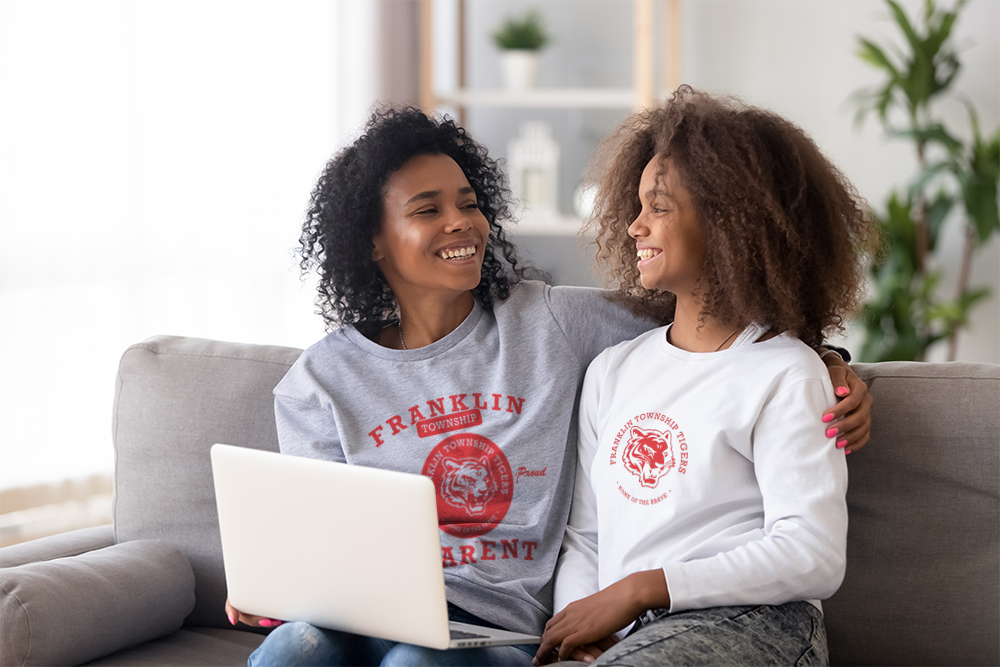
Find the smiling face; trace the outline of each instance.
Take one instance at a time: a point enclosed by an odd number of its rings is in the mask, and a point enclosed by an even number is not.
[[[647,289],[657,289],[672,292],[681,300],[693,294],[701,272],[706,253],[703,233],[690,196],[681,183],[677,170],[668,159],[664,161],[656,155],[647,165],[643,172],[638,193],[643,209],[627,231],[635,240],[642,285]]]
[[[447,155],[420,155],[410,159],[398,170],[392,173],[385,187],[380,230],[373,237],[374,248],[372,257],[379,267],[393,292],[401,302],[413,297],[422,298],[430,292],[439,292],[444,295],[456,295],[471,291],[480,283],[484,249],[489,237],[489,223],[477,206],[477,196],[458,164]]]

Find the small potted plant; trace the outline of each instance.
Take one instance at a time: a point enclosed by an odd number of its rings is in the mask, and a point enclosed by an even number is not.
[[[537,78],[538,60],[538,52],[549,43],[550,39],[539,13],[533,10],[520,17],[508,17],[493,34],[494,43],[501,49],[501,63],[505,88],[512,90],[523,90],[533,87]]]

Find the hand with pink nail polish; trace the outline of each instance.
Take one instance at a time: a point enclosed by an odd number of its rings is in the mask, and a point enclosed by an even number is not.
[[[242,623],[249,626],[257,626],[265,628],[274,628],[283,624],[283,621],[269,618],[242,613],[233,606],[227,597],[225,605],[227,617],[231,625],[237,625],[237,623]]]
[[[822,416],[822,421],[828,437],[838,437],[837,447],[849,452],[862,448],[869,440],[871,425],[871,412],[873,400],[866,385],[846,362],[837,355],[830,354],[822,357],[830,376],[838,402]],[[836,422],[837,427],[828,427],[832,422]]]

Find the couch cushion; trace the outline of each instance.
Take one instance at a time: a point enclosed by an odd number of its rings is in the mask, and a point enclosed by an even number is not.
[[[68,557],[111,546],[115,544],[112,524],[78,529],[64,533],[55,534],[16,544],[0,549],[0,568],[8,568],[31,563]]]
[[[277,451],[272,390],[301,352],[295,348],[229,343],[201,339],[163,336],[150,339],[127,349],[120,363],[114,408],[115,486],[113,508],[116,542],[154,538],[174,545],[186,555],[195,573],[197,602],[187,624],[230,628],[224,609],[226,593],[209,451],[212,444],[221,443]]]
[[[169,634],[177,630],[194,605],[194,576],[186,558],[173,546],[149,540],[124,543],[74,556],[27,564],[0,570],[0,626],[3,632],[0,647],[0,665],[74,665]]]
[[[198,628],[185,627],[170,635],[118,653],[87,663],[88,667],[162,667],[166,665],[173,667],[188,667],[223,666],[244,667],[250,655],[263,641],[264,635],[234,629]]]
[[[904,664],[909,665],[1000,664],[1000,538],[1000,366],[983,364],[896,362],[854,365],[874,397],[871,444],[848,458],[850,479],[848,495],[849,523],[847,572],[841,589],[824,604],[832,664]]]

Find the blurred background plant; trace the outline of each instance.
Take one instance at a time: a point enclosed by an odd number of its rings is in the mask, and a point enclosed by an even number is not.
[[[532,10],[519,17],[507,17],[496,31],[492,35],[494,43],[502,50],[525,50],[538,51],[550,43],[550,36],[538,11]]]
[[[948,343],[948,360],[954,360],[959,330],[967,325],[971,308],[990,294],[990,289],[970,286],[970,267],[975,251],[1000,229],[997,195],[1000,178],[1000,127],[984,138],[973,104],[948,93],[962,66],[950,36],[966,0],[958,0],[951,10],[939,8],[933,0],[925,0],[921,20],[911,20],[896,0],[885,0],[894,21],[904,38],[902,47],[892,44],[882,46],[860,36],[858,56],[886,76],[880,85],[854,93],[858,124],[874,112],[889,136],[913,141],[919,170],[902,191],[891,192],[885,210],[876,213],[887,247],[871,268],[874,292],[861,312],[865,338],[860,355],[862,361],[923,360],[929,347],[945,339]],[[936,259],[945,234],[962,233],[964,245],[953,298],[940,294],[946,268]],[[966,141],[945,125],[931,106],[940,99],[955,99],[967,107],[969,130]],[[955,214],[961,223],[947,224]]]

